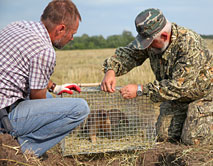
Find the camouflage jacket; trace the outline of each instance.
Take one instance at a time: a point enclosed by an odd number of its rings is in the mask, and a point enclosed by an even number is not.
[[[142,50],[140,47],[140,43],[137,42],[137,36],[135,40],[125,47],[120,47],[116,49],[115,55],[105,60],[103,66],[103,71],[105,72],[111,69],[115,71],[117,77],[118,76],[125,74],[135,67],[142,65],[145,60],[149,57],[151,67],[156,77],[155,81],[144,86],[143,92],[149,96],[153,101],[157,102],[159,101],[174,100],[182,102],[190,102],[199,99],[208,94],[212,90],[213,80],[213,60],[211,52],[207,48],[205,43],[201,37],[196,33],[190,30],[172,23],[172,31],[171,42],[167,49],[161,54],[156,54],[149,48]]]

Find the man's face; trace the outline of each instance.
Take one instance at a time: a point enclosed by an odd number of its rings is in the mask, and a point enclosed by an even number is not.
[[[151,45],[150,44],[150,48],[154,51],[152,52],[155,52],[155,54],[159,54],[164,52],[169,44],[169,43],[168,39],[167,41],[164,41],[160,39],[154,39]]]
[[[77,32],[79,25],[79,19],[77,19],[75,25],[70,28],[66,27],[64,33],[60,33],[62,34],[56,37],[58,38],[54,38],[56,39],[52,41],[54,47],[55,47],[59,49],[63,48],[66,44],[72,40],[73,40],[73,37],[76,32],[77,34]]]

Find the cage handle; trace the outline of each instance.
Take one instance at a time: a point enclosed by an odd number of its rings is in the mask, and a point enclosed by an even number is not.
[[[78,83],[77,85],[81,87],[100,87],[101,85],[100,81],[99,83]],[[119,90],[123,87],[119,86],[116,86],[116,90],[120,91]]]

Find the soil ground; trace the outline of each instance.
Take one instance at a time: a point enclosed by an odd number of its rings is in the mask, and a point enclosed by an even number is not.
[[[82,155],[66,157],[62,157],[59,146],[58,144],[46,153],[48,154],[41,159],[39,159],[31,155],[23,155],[17,142],[10,135],[6,134],[0,134],[0,166],[12,166],[16,165],[21,166],[56,166],[203,166],[213,166],[213,145],[193,146],[184,146],[183,144],[175,143],[171,143],[167,142],[159,143],[152,149],[144,151],[139,151],[123,152],[104,154]]]

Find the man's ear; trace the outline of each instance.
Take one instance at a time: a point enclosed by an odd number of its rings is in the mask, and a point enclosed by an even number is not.
[[[55,31],[57,36],[62,35],[66,32],[66,26],[64,24],[60,24],[55,27]]]
[[[166,32],[163,32],[160,37],[162,37],[160,38],[164,41],[167,41],[169,36],[170,35]]]

